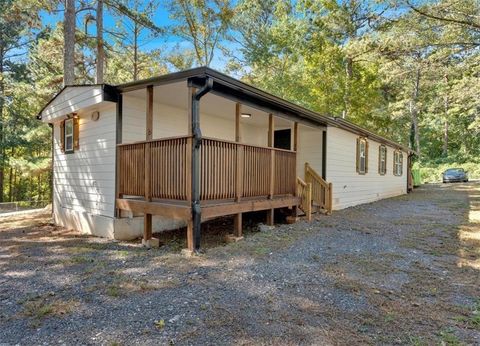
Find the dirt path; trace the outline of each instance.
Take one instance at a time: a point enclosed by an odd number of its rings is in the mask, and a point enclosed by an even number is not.
[[[51,225],[47,216],[0,219],[0,344],[94,344],[117,345],[199,344],[409,344],[413,345],[460,344],[480,345],[480,183],[426,186],[412,194],[336,212],[330,217],[323,216],[311,224],[282,225],[265,232],[249,232],[243,242],[209,248],[204,255],[188,260],[179,254],[183,239],[171,237],[168,244],[157,250],[143,250],[137,243],[113,242],[79,235]]]

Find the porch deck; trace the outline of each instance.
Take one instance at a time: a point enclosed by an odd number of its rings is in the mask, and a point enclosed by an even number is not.
[[[273,209],[287,207],[295,209],[300,202],[300,198],[296,194],[296,151],[257,146],[211,138],[202,138],[200,147],[199,180],[201,222],[217,217],[227,215],[236,215],[240,220],[236,222],[235,234],[241,236],[241,213],[255,211],[270,210],[268,223],[273,223]],[[149,215],[159,215],[171,218],[185,220],[189,225],[192,220],[192,160],[193,136],[179,136],[118,145],[118,179],[116,208]]]

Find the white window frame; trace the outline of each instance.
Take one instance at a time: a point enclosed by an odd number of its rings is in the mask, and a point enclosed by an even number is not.
[[[381,175],[385,175],[387,170],[387,147],[384,145],[380,145],[379,148],[379,174]]]
[[[402,176],[403,174],[403,154],[401,151],[397,150],[394,153],[394,175],[398,176]]]
[[[366,174],[367,166],[367,161],[366,163],[367,157],[367,140],[364,138],[360,138],[358,144],[359,142],[358,149],[359,153],[358,154],[358,161],[359,159],[358,166],[358,173],[361,174]],[[362,167],[362,161],[363,163],[363,170]],[[362,149],[362,145],[363,147],[363,152]]]
[[[65,153],[73,153],[74,151],[74,120],[75,119],[71,118],[70,119],[66,119],[64,125],[64,139]],[[71,138],[71,147],[68,147],[68,138]],[[70,123],[71,133],[69,133],[68,129]]]

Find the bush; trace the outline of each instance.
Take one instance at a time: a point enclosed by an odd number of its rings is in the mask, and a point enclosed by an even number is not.
[[[414,164],[414,168],[416,168],[420,170],[422,181],[422,183],[433,183],[442,181],[442,174],[446,169],[451,168],[462,168],[468,172],[469,179],[480,179],[480,163],[472,162],[463,163],[455,162],[442,162],[444,163],[431,162],[417,163]]]

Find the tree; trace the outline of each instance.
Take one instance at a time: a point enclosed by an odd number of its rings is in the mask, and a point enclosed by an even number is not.
[[[64,77],[64,85],[73,85],[75,82],[75,61],[74,63],[75,55],[75,45],[76,17],[75,0],[65,0],[64,28],[64,61],[63,65]]]
[[[117,54],[117,49],[121,50],[123,57],[128,59],[131,63],[132,67],[130,70],[132,74],[129,80],[138,80],[140,76],[145,76],[145,72],[152,68],[147,62],[149,60],[142,51],[143,47],[163,34],[165,31],[153,23],[153,17],[157,10],[159,5],[156,0],[143,1],[137,0],[124,0],[122,3],[122,8],[129,8],[129,15],[125,15],[123,11],[115,11],[114,15],[118,18],[116,33],[110,32],[116,45],[111,54]],[[151,60],[157,62],[160,66],[165,64],[157,60],[161,50],[157,49],[151,52]]]
[[[97,45],[96,68],[96,83],[101,85],[104,81],[104,70],[105,54],[104,50],[103,27],[103,0],[97,0],[96,18],[97,32],[97,40],[96,45]]]
[[[480,31],[480,21],[478,3],[474,0],[464,0],[460,1],[450,0],[446,0],[438,2],[405,0],[406,5],[416,13],[427,18],[446,24],[452,24],[461,26],[473,30]]]
[[[171,33],[184,39],[191,43],[195,54],[197,64],[206,66],[210,65],[214,57],[215,52],[220,46],[221,41],[227,33],[230,25],[230,20],[233,15],[230,0],[170,0],[167,5],[170,13],[170,18],[176,22],[169,28]]]

